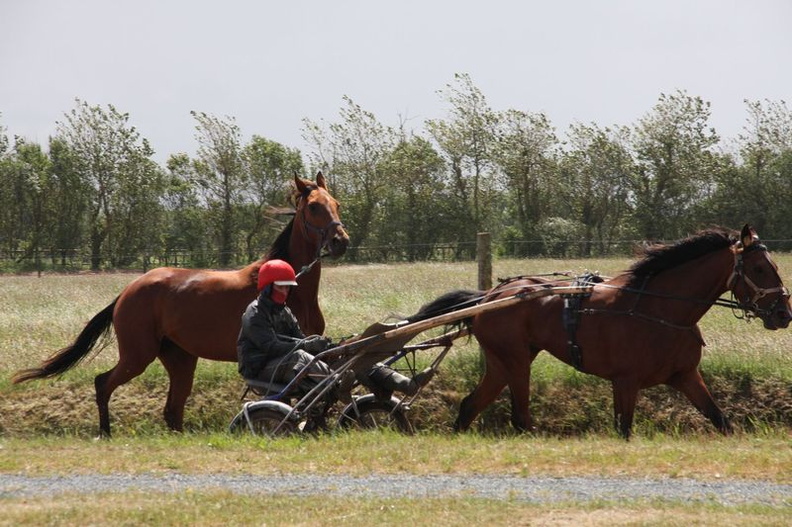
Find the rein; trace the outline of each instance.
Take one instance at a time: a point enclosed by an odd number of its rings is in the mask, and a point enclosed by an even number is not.
[[[765,245],[756,243],[745,248],[740,247],[734,254],[735,261],[734,268],[726,284],[731,293],[732,299],[718,298],[712,301],[655,292],[646,291],[644,287],[649,278],[647,277],[640,289],[602,284],[597,284],[603,287],[616,289],[639,294],[632,309],[622,311],[588,308],[581,310],[581,313],[592,314],[604,314],[608,313],[620,315],[634,316],[670,327],[683,330],[694,330],[695,326],[685,326],[673,323],[664,319],[643,314],[635,310],[642,295],[689,302],[705,305],[724,307],[731,309],[735,318],[749,321],[754,318],[760,318],[764,315],[770,315],[784,298],[790,297],[786,287],[782,286],[771,288],[760,288],[749,278],[745,275],[743,257],[743,253],[757,250],[768,251]],[[735,288],[740,279],[744,282],[752,295],[750,299],[740,300],[735,300]],[[772,293],[782,293],[769,309],[761,309],[758,305],[758,300]]]
[[[302,267],[299,271],[295,276],[295,280],[300,278],[304,274],[310,272],[314,265],[320,261],[324,256],[327,256],[327,253],[323,254],[319,254],[313,261],[306,265]],[[320,249],[321,252],[321,246]]]
[[[659,298],[689,302],[704,305],[726,307],[735,310],[739,310],[748,311],[738,301],[721,298],[713,300],[704,300],[696,298],[682,296],[649,291],[641,287],[641,289],[600,283],[599,287],[615,289],[630,293],[636,293],[638,296],[633,307],[627,310],[617,310],[586,308],[582,309],[580,313],[591,314],[614,314],[630,316],[634,316],[659,323],[664,325],[678,329],[692,329],[696,326],[687,326],[679,325],[658,317],[654,317],[635,311],[641,296],[649,296]]]
[[[706,300],[678,295],[648,291],[644,287],[650,277],[646,278],[643,285],[639,288],[612,285],[602,282],[591,284],[604,288],[616,289],[638,295],[632,308],[624,310],[582,308],[578,312],[582,314],[611,314],[638,317],[680,330],[694,330],[696,325],[688,326],[673,323],[665,319],[644,314],[635,310],[642,296],[646,296],[694,303],[702,305],[725,307],[733,311],[735,318],[749,320],[765,314],[770,314],[784,298],[790,296],[787,288],[783,286],[771,288],[760,288],[749,278],[744,274],[743,253],[755,250],[767,250],[763,244],[754,244],[745,249],[741,249],[735,252],[735,266],[727,282],[727,288],[731,291],[732,299],[720,298],[713,300]],[[511,289],[518,291],[537,288],[552,288],[552,285],[543,283],[517,286],[511,285],[514,281],[527,278],[551,276],[570,276],[572,272],[557,272],[537,275],[523,275],[515,277],[500,279],[501,285],[486,293],[465,303],[469,305],[472,301],[479,302],[497,289],[501,292],[505,292]],[[734,289],[739,281],[743,280],[752,293],[751,298],[741,301],[735,300]],[[781,293],[781,297],[768,309],[762,309],[757,305],[758,300],[772,293]]]

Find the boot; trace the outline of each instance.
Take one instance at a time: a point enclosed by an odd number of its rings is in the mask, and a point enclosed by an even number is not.
[[[316,434],[327,429],[327,425],[324,412],[322,408],[318,409],[314,408],[309,411],[306,422],[303,429],[304,432],[309,433]]]
[[[393,391],[397,391],[409,396],[415,395],[421,387],[425,386],[430,381],[434,374],[433,368],[428,368],[417,374],[412,378],[407,377],[387,366],[379,366],[369,371],[368,375],[371,382],[376,388],[372,389],[379,400],[389,398]]]
[[[430,367],[428,367],[422,371],[417,373],[411,380],[411,384],[415,386],[415,393],[421,388],[427,385],[431,380],[435,374],[436,370]]]
[[[352,398],[351,391],[354,386],[354,383],[356,379],[355,374],[352,370],[348,370],[340,374],[340,377],[334,389],[334,393],[337,399],[346,404],[352,403]]]
[[[335,402],[335,397],[332,395],[328,395],[325,401],[318,403],[308,411],[307,420],[303,431],[309,433],[314,433],[314,434],[328,430],[327,419],[327,414],[330,408]]]

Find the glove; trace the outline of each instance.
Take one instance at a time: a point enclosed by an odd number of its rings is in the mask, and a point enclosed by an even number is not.
[[[308,337],[307,337],[301,342],[300,347],[304,350],[309,353],[314,354],[324,351],[328,346],[330,339],[319,335],[313,335]]]

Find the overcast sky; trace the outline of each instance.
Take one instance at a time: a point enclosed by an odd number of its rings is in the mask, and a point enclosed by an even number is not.
[[[745,99],[792,100],[792,1],[788,0],[522,0],[422,0],[418,1],[268,0],[0,0],[0,122],[10,136],[19,135],[45,146],[58,121],[75,106],[75,97],[93,105],[113,104],[153,144],[158,162],[177,152],[195,153],[193,110],[235,118],[245,141],[256,134],[305,151],[302,119],[336,121],[344,94],[389,126],[405,120],[408,127],[423,134],[425,119],[446,117],[448,106],[438,93],[459,73],[468,73],[494,110],[516,109],[546,114],[562,135],[571,122],[596,123],[601,126],[633,124],[652,109],[660,94],[684,90],[713,104],[711,123],[724,138],[737,137],[746,121]]]

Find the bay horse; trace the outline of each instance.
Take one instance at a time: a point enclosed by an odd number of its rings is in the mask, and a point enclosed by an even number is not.
[[[236,342],[241,326],[241,317],[248,304],[257,297],[257,272],[265,261],[276,258],[287,260],[299,273],[299,284],[289,296],[288,303],[305,334],[323,334],[325,323],[318,301],[322,251],[335,258],[342,256],[348,247],[349,238],[339,218],[339,204],[329,192],[323,174],[318,172],[315,183],[295,176],[293,193],[294,215],[264,257],[238,270],[206,270],[164,267],[151,270],[130,283],[117,298],[91,319],[73,343],[43,361],[40,367],[18,371],[12,379],[14,383],[59,375],[78,364],[110,329],[114,328],[118,346],[119,360],[114,367],[94,378],[101,435],[110,436],[109,399],[116,388],[141,374],[156,359],[160,360],[168,373],[170,382],[164,413],[165,421],[171,430],[182,431],[185,402],[192,390],[195,369],[199,358],[237,362]]]
[[[740,233],[719,228],[706,230],[674,244],[651,246],[626,272],[591,285],[590,293],[579,297],[574,312],[569,312],[569,298],[559,294],[549,294],[477,315],[466,321],[485,354],[485,373],[476,388],[462,401],[454,428],[458,431],[467,430],[474,420],[508,385],[511,394],[513,427],[521,431],[534,429],[529,405],[530,367],[539,352],[545,350],[567,364],[574,365],[581,371],[611,380],[616,430],[629,440],[639,390],[664,383],[678,390],[725,435],[732,431],[731,425],[713,399],[698,370],[704,342],[697,323],[712,306],[718,304],[744,311],[745,317],[759,317],[768,330],[788,327],[792,317],[788,293],[767,250],[751,227],[746,225]],[[416,320],[440,313],[537,289],[570,284],[541,278],[526,277],[506,282],[488,291],[451,291],[426,305],[409,320]],[[719,298],[730,290],[733,300]],[[570,334],[569,320],[576,320]]]

